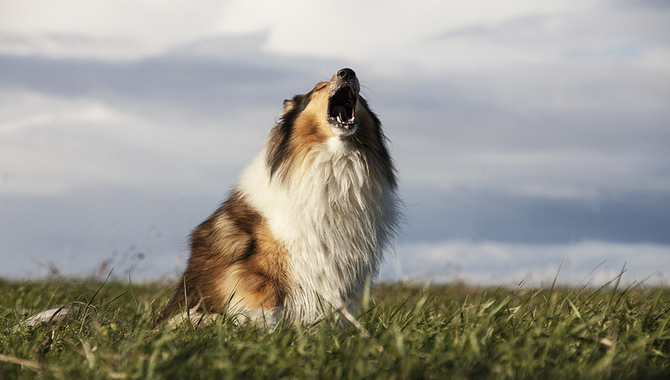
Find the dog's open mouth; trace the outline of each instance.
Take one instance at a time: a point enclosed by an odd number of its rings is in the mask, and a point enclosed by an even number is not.
[[[328,117],[330,124],[348,130],[352,128],[355,124],[355,109],[357,100],[357,96],[354,91],[350,86],[342,86],[332,95],[329,101],[328,112]]]

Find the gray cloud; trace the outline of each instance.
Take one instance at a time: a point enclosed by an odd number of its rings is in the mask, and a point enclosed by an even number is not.
[[[462,188],[454,191],[429,191],[418,189],[408,189],[406,199],[411,222],[404,229],[405,242],[426,242],[435,243],[447,240],[468,239],[474,241],[491,241],[538,244],[566,244],[589,240],[597,240],[624,243],[645,243],[670,244],[670,193],[627,193],[600,197],[593,199],[552,199],[504,194],[497,192],[475,190]]]
[[[225,197],[227,191],[226,184],[221,183],[218,196],[208,196],[188,194],[173,194],[165,195],[143,192],[131,187],[115,186],[105,186],[75,191],[66,195],[42,197],[5,196],[0,209],[0,252],[3,258],[3,264],[0,276],[22,277],[48,274],[49,267],[57,268],[62,274],[87,276],[92,275],[106,262],[116,267],[116,274],[123,278],[123,271],[134,268],[134,278],[150,277],[155,278],[162,275],[172,275],[187,256],[186,242],[188,234],[192,228],[209,215]]]
[[[0,255],[25,273],[38,262],[93,269],[108,259],[121,266],[121,256],[141,252],[146,271],[156,275],[170,272],[184,253],[184,240],[189,230],[216,208],[244,164],[258,151],[281,108],[281,100],[306,91],[341,67],[354,66],[363,82],[363,92],[384,123],[400,173],[408,215],[400,247],[449,241],[495,242],[544,245],[596,240],[629,244],[670,244],[670,173],[669,133],[670,73],[663,65],[668,49],[668,10],[662,3],[648,1],[643,3],[619,2],[607,9],[573,14],[534,15],[452,30],[418,43],[416,52],[428,52],[425,62],[405,66],[382,57],[376,60],[344,61],[270,53],[264,48],[271,31],[239,37],[207,37],[177,46],[165,53],[135,60],[54,58],[43,55],[0,55],[0,174],[8,179],[0,190]],[[2,44],[27,44],[23,36],[3,34]],[[92,41],[71,35],[60,38],[60,44],[86,44]],[[439,69],[428,69],[432,57]]]
[[[528,244],[481,242],[471,242],[467,240],[451,240],[434,244],[416,243],[403,246],[403,255],[387,265],[383,273],[387,278],[394,279],[404,278],[409,280],[446,282],[462,281],[470,284],[496,286],[550,287],[554,282],[571,286],[580,285],[599,287],[620,279],[622,287],[637,282],[647,286],[668,285],[667,246],[650,244],[626,244],[586,241],[569,244]]]
[[[231,108],[252,103],[257,106],[277,98],[276,90],[297,77],[297,72],[278,68],[271,68],[232,61],[194,59],[182,56],[169,56],[126,62],[114,62],[78,59],[53,59],[42,57],[6,56],[0,56],[0,64],[3,68],[0,78],[0,83],[10,88],[25,89],[70,97],[89,96],[118,101],[128,98],[148,102],[161,102],[196,108],[203,106],[212,113],[214,107]],[[261,86],[265,86],[266,91],[259,91]]]
[[[644,9],[645,8],[656,9],[654,10],[661,9],[666,10],[670,8],[670,4],[666,1],[662,0],[616,0],[612,2],[615,8],[619,7],[624,9],[629,8],[633,8],[635,9],[640,8]]]

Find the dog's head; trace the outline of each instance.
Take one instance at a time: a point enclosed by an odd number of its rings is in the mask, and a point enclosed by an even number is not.
[[[268,152],[268,162],[272,174],[278,171],[285,172],[298,169],[294,165],[305,160],[309,153],[314,147],[333,139],[346,141],[360,151],[380,157],[386,166],[391,167],[379,119],[370,109],[367,103],[360,95],[360,83],[353,69],[345,68],[336,72],[329,81],[320,82],[308,93],[294,96],[291,100],[284,100],[284,109],[281,119],[271,134]]]
[[[292,99],[284,101],[284,113],[282,117],[282,124],[289,125],[298,129],[305,129],[311,134],[317,133],[325,138],[336,137],[346,138],[356,133],[362,125],[379,123],[373,117],[365,102],[360,96],[360,84],[355,72],[351,69],[345,68],[340,70],[327,82],[321,82],[316,85],[313,90],[305,94],[297,95]],[[370,125],[371,129],[377,126]]]

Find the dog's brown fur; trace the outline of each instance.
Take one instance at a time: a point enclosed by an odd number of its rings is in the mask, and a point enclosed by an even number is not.
[[[269,309],[280,306],[286,294],[287,274],[286,252],[282,245],[273,238],[263,217],[242,201],[238,193],[233,193],[229,199],[209,218],[198,226],[191,235],[191,254],[186,270],[169,303],[156,319],[156,323],[186,305],[190,309],[198,305],[211,313],[223,313],[229,305]],[[187,294],[189,298],[186,303]]]

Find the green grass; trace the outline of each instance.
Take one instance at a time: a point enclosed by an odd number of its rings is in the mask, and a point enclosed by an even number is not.
[[[281,328],[269,332],[250,325],[235,326],[231,319],[221,319],[206,327],[187,325],[171,330],[164,326],[152,327],[151,322],[156,313],[167,301],[170,285],[155,283],[132,286],[128,283],[75,280],[47,280],[39,282],[9,282],[0,280],[0,379],[136,379],[200,379],[274,378],[303,379],[670,379],[670,288],[645,289],[641,286],[627,288],[519,289],[472,288],[462,285],[420,287],[394,284],[377,284],[359,319],[367,332],[339,326],[335,318],[329,318],[311,327]],[[16,329],[12,327],[35,313],[62,304],[78,304],[80,312],[63,321]]]

